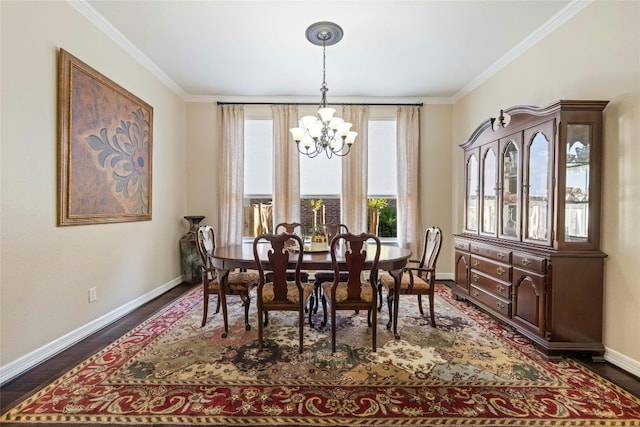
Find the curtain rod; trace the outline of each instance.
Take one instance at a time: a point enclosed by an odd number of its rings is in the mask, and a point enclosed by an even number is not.
[[[300,106],[311,105],[319,105],[318,103],[314,103],[302,102],[298,103],[294,102],[227,102],[217,101],[217,105],[296,105]],[[415,106],[422,107],[424,103],[341,103],[337,103],[329,104],[328,105],[355,105],[378,106]]]

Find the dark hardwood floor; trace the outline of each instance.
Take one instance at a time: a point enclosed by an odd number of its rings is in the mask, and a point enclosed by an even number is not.
[[[193,285],[183,283],[139,308],[70,348],[53,357],[0,387],[0,410],[3,414],[15,403],[53,380],[94,353],[105,347],[124,334],[193,287]],[[607,362],[601,363],[592,363],[588,357],[575,357],[581,362],[595,372],[640,398],[640,379]]]

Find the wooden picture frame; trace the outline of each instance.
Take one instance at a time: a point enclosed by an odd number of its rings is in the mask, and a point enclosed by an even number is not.
[[[57,226],[109,223],[152,220],[152,161],[153,107],[64,50],[59,49],[58,99],[58,191]]]

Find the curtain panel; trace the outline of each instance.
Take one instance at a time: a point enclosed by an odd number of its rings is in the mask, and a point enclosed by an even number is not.
[[[397,171],[398,177],[397,184],[398,188],[397,195],[397,232],[398,246],[410,249],[415,257],[419,254],[418,242],[420,242],[422,237],[418,228],[419,220],[418,216],[420,203],[419,196],[419,152],[420,130],[420,107],[410,106],[398,107],[397,122]]]
[[[272,105],[273,125],[274,151],[274,188],[273,218],[274,224],[269,228],[273,229],[276,224],[284,222],[301,222],[300,198],[300,178],[299,155],[296,145],[290,137],[290,129],[298,126],[298,107],[294,105]]]
[[[352,233],[367,232],[367,201],[368,191],[367,187],[368,169],[368,128],[369,110],[368,106],[353,105],[355,106],[344,106],[342,117],[345,122],[353,123],[352,130],[358,132],[358,136],[348,155],[342,158],[342,193],[341,197],[342,215],[342,220]]]
[[[221,105],[221,158],[220,165],[221,169],[220,192],[220,229],[218,233],[219,245],[238,244],[242,242],[244,223],[243,219],[244,175],[244,107],[240,105]]]

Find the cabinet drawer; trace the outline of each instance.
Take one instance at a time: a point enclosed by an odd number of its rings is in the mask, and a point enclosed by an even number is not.
[[[470,295],[491,310],[499,313],[506,317],[511,317],[511,313],[512,305],[510,301],[506,301],[483,290],[476,287],[472,283],[471,288]]]
[[[484,275],[478,272],[472,271],[470,279],[473,286],[486,290],[492,293],[497,294],[503,297],[508,300],[512,299],[511,298],[511,283],[506,283]]]
[[[546,269],[546,259],[528,254],[524,253],[514,252],[513,255],[513,261],[512,263],[514,267],[523,268],[531,271],[535,271],[541,273],[545,273]]]
[[[454,245],[456,249],[466,251],[468,252],[470,247],[470,242],[465,240],[454,239]]]
[[[480,257],[472,255],[471,254],[470,266],[472,270],[480,271],[488,275],[507,282],[511,282],[511,268],[509,265],[503,264]]]
[[[471,252],[479,255],[506,263],[510,263],[511,259],[511,251],[502,248],[485,245],[477,243],[471,243],[470,248]]]

